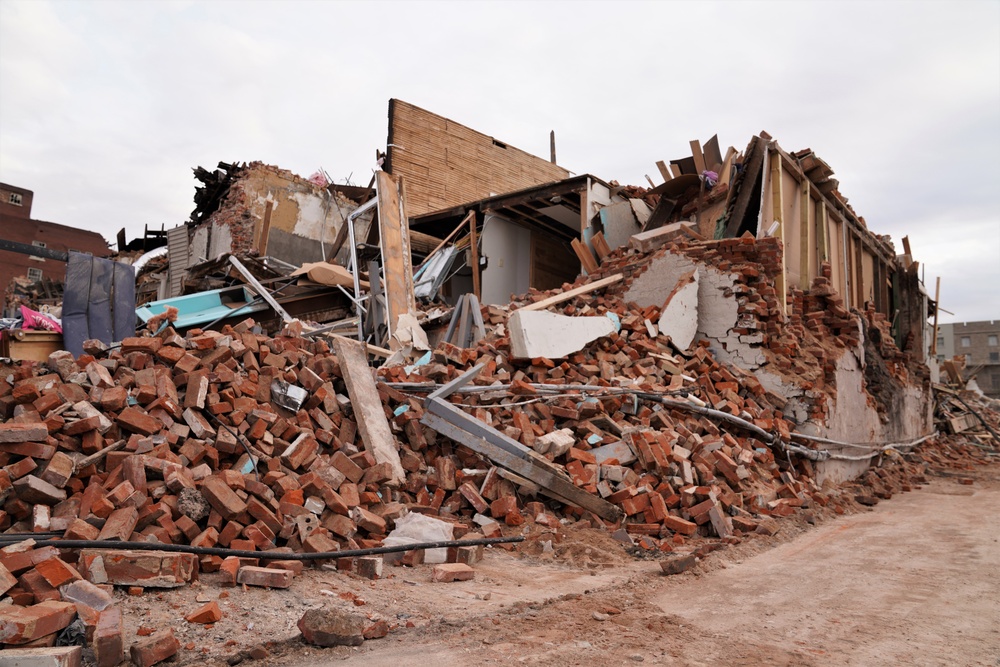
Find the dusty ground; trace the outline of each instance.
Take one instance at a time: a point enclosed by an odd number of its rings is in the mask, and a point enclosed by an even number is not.
[[[826,511],[801,513],[772,538],[753,536],[740,544],[711,553],[692,572],[665,578],[654,561],[632,559],[605,534],[590,530],[571,534],[550,553],[529,557],[490,549],[473,582],[442,584],[429,582],[431,566],[386,568],[387,578],[374,582],[335,572],[308,571],[287,592],[217,588],[212,575],[204,575],[200,586],[123,600],[129,639],[139,626],[174,628],[185,647],[177,659],[179,664],[330,665],[349,660],[365,666],[423,664],[613,665],[643,663],[666,665],[1000,665],[1000,464],[975,472],[931,477],[926,486],[842,517]],[[306,609],[324,605],[341,606],[397,625],[387,637],[353,648],[318,649],[301,644],[295,623]],[[210,628],[188,625],[182,617],[198,605],[195,599],[218,599],[226,617]],[[972,485],[959,483],[962,477],[975,479]]]

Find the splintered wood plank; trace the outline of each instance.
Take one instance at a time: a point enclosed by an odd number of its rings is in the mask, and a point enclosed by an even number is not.
[[[816,220],[818,248],[818,257],[820,262],[829,260],[829,249],[828,214],[826,206],[822,200],[816,203]]]
[[[724,159],[722,168],[719,174],[719,183],[729,183],[732,170],[732,166],[736,156],[737,152],[734,147],[730,146]]]
[[[393,473],[392,481],[396,484],[402,484],[405,479],[405,472],[402,467],[396,443],[392,435],[368,362],[363,344],[346,338],[334,338],[331,342],[338,360],[365,449],[370,452],[378,463],[389,463]]]
[[[810,254],[813,243],[813,230],[809,220],[809,212],[811,201],[809,180],[804,179],[800,187],[800,289],[805,290],[809,289],[812,277],[812,269],[810,259]]]
[[[583,269],[589,274],[595,272],[599,266],[593,255],[585,243],[578,239],[571,240],[571,245],[582,265]]]
[[[403,209],[403,203],[400,193],[401,184],[387,172],[379,171],[376,179],[380,240],[383,259],[383,267],[388,315],[387,324],[390,336],[396,330],[399,316],[416,310],[415,296],[413,286],[411,257],[408,238],[408,226]]]
[[[602,261],[612,252],[602,232],[599,232],[592,237],[591,242],[597,255],[599,261]]]
[[[718,135],[714,135],[711,139],[707,141],[704,147],[704,161],[708,169],[715,171],[720,170],[724,162],[721,153]]]
[[[541,310],[563,302],[580,295],[585,294],[621,281],[625,276],[619,273],[597,281],[571,289],[567,291],[525,306],[520,310]]]
[[[693,140],[689,142],[691,148],[695,166],[696,174],[700,176],[706,169],[706,163],[702,148],[699,140]]]
[[[257,245],[258,251],[261,256],[267,255],[267,248],[269,237],[270,226],[273,207],[273,201],[268,200],[266,204],[263,220]]]
[[[770,174],[772,201],[772,211],[778,226],[775,236],[781,239],[783,244],[785,239],[783,213],[783,198],[781,157],[779,152],[775,151],[770,157]],[[787,281],[787,262],[788,254],[785,253],[782,260],[782,269],[780,274],[776,276],[775,285],[783,317],[787,311],[787,300],[786,289]]]
[[[673,177],[666,165],[664,161],[657,161],[656,165],[659,172],[664,181],[670,181]]]

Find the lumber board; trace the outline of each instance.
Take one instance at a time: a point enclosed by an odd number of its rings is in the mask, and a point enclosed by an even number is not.
[[[702,148],[699,140],[693,140],[689,142],[696,171],[696,175],[700,176],[706,169],[706,163]]]
[[[380,240],[383,262],[383,267],[388,317],[387,325],[390,337],[394,332],[400,316],[415,311],[416,307],[412,275],[412,261],[408,238],[408,226],[402,211],[403,204],[398,181],[389,174],[380,170],[376,175]]]
[[[665,182],[671,180],[673,177],[666,165],[664,161],[658,161],[655,163],[661,176]]]
[[[593,273],[597,270],[599,266],[588,246],[579,239],[574,238],[570,243],[579,260],[584,270],[589,274]]]
[[[599,261],[603,262],[606,257],[612,252],[604,236],[603,232],[599,232],[592,237],[591,242],[597,255]]]
[[[580,295],[586,294],[621,281],[625,276],[619,273],[597,281],[568,290],[562,293],[522,307],[521,310],[541,310],[568,300]]]
[[[775,152],[771,155],[770,174],[770,180],[772,200],[772,211],[775,221],[779,223],[776,235],[784,244],[785,236],[783,209],[783,193],[781,157],[779,153]],[[785,253],[782,262],[781,272],[775,278],[775,286],[783,317],[787,312],[787,253]]]
[[[623,511],[614,505],[573,485],[571,481],[518,456],[504,450],[483,438],[473,434],[435,414],[428,412],[421,419],[421,423],[482,455],[497,465],[525,478],[538,485],[543,493],[567,503],[590,511],[608,521],[617,522],[623,518]]]
[[[717,133],[705,143],[703,150],[704,158],[704,162],[707,168],[711,170],[718,170],[722,168],[723,160]]]
[[[338,360],[365,449],[371,453],[377,463],[388,463],[391,467],[393,475],[392,482],[396,484],[404,484],[406,474],[401,465],[398,451],[375,384],[364,348],[362,343],[338,337],[332,340],[332,345]]]
[[[809,180],[804,180],[800,186],[800,276],[799,287],[803,290],[808,290],[811,284],[812,277],[812,269],[810,259],[811,250],[814,238],[813,231],[810,221],[809,211],[811,204]]]

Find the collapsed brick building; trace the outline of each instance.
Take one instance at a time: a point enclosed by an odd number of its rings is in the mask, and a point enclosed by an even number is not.
[[[434,581],[462,578],[481,555],[483,540],[553,539],[566,523],[587,524],[663,561],[664,572],[681,571],[710,549],[775,529],[775,521],[803,507],[871,503],[907,488],[937,454],[912,453],[933,434],[932,374],[924,355],[929,304],[907,253],[897,258],[888,240],[870,233],[840,194],[830,169],[809,150],[789,155],[765,134],[723,156],[714,139],[660,170],[666,182],[649,190],[557,173],[560,168],[440,117],[431,124],[434,142],[417,141],[429,113],[395,101],[390,110],[389,158],[368,189],[323,185],[256,163],[203,172],[193,220],[179,227],[169,258],[182,277],[193,261],[281,247],[284,260],[301,263],[305,247],[352,270],[359,291],[359,246],[369,244],[367,318],[384,304],[387,331],[356,325],[365,344],[288,316],[270,333],[242,314],[205,327],[171,327],[167,311],[142,334],[112,346],[90,340],[79,357],[60,351],[43,363],[19,363],[0,379],[0,531],[74,540],[74,550],[28,540],[0,549],[0,583],[13,604],[0,610],[2,643],[14,645],[50,642],[80,611],[98,664],[118,664],[125,650],[120,614],[108,587],[184,587],[199,571],[218,584],[286,588],[308,557],[376,579],[384,563],[376,550],[410,514],[434,518],[456,539]],[[181,650],[171,631],[164,630],[131,646],[133,660],[146,666]],[[446,247],[451,249],[450,271],[418,305],[413,277]],[[465,147],[442,183],[414,175],[441,160],[436,152],[422,161],[417,146],[449,146]],[[478,302],[490,280],[525,288],[509,302]],[[419,567],[425,549],[403,547],[385,561]],[[350,641],[384,636],[390,626],[364,621]],[[517,274],[502,271],[521,246],[533,249]],[[573,278],[553,286],[551,264],[569,267]],[[203,609],[188,622],[213,622],[215,609]],[[304,616],[299,626],[308,640],[320,634]],[[951,454],[974,458],[968,448],[954,444]],[[492,224],[492,243],[477,242]],[[370,369],[369,355],[389,360]],[[156,551],[165,544],[191,553]],[[32,613],[45,622],[22,623]]]

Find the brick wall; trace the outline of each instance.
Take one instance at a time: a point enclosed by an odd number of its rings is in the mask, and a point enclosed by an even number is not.
[[[29,219],[0,213],[0,236],[8,240],[28,244],[36,241],[45,243],[48,249],[64,252],[71,250],[90,253],[96,256],[108,256],[110,251],[104,238],[98,233],[54,223]],[[60,282],[65,278],[65,262],[44,258],[34,259],[28,255],[14,252],[0,251],[0,288],[5,289],[13,278],[19,276],[27,276],[30,268],[39,269],[44,277]]]

